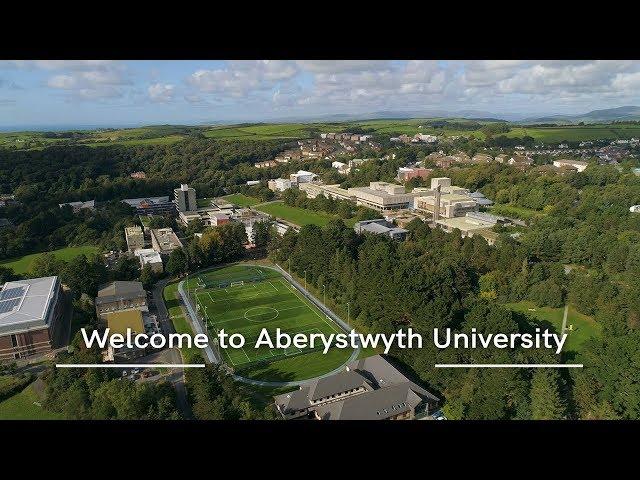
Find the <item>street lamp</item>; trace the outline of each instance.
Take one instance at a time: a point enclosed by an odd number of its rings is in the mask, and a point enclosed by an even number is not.
[[[325,284],[322,284],[323,288],[324,302],[323,302],[326,307],[326,289]]]
[[[305,291],[307,288],[307,272],[308,271],[304,270],[304,277],[305,287]]]
[[[348,317],[348,321],[347,324],[351,325],[350,324],[350,304],[351,303],[347,302]]]

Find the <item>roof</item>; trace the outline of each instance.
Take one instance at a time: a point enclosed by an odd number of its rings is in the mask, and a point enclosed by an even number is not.
[[[311,400],[318,400],[337,393],[341,393],[363,386],[367,391],[316,407],[318,414],[327,419],[380,419],[400,413],[414,407],[423,400],[437,403],[439,399],[420,386],[414,383],[381,355],[376,355],[349,363],[345,371],[309,382],[296,391],[275,396],[275,403],[283,413],[312,408]],[[383,409],[387,409],[390,413],[385,413]]]
[[[95,301],[96,304],[108,303],[116,300],[133,298],[137,298],[141,296],[146,296],[146,293],[141,282],[131,281],[115,281],[103,286],[98,292],[98,296]]]
[[[318,407],[316,411],[322,420],[375,420],[388,418],[412,410],[424,400],[422,396],[412,388],[413,383],[407,382],[371,391],[345,399],[344,401],[331,403]]]
[[[557,163],[569,165],[574,165],[589,166],[588,162],[584,161],[575,160],[561,159],[559,160],[554,160],[553,163]]]
[[[435,222],[438,224],[443,225],[449,228],[456,228],[462,231],[462,232],[466,232],[474,230],[491,228],[496,223],[492,222],[488,222],[480,219],[476,219],[468,217],[453,217],[455,218],[440,219]]]
[[[337,374],[322,378],[310,387],[309,392],[309,396],[310,400],[315,401],[336,394],[345,392],[349,390],[361,387],[370,388],[364,377],[358,373],[353,371],[344,371]]]
[[[60,284],[57,276],[39,278],[7,282],[0,291],[0,333],[7,333],[48,326],[48,313],[56,295],[56,287]]]
[[[160,204],[167,203],[171,203],[169,196],[165,196],[161,197],[145,197],[143,198],[125,199],[121,201],[133,207],[138,207],[142,202],[149,203]]]
[[[126,335],[128,329],[135,333],[145,333],[144,326],[141,310],[126,310],[124,311],[116,312],[105,315],[107,321],[107,325],[110,330],[110,334],[118,333],[124,335]]]
[[[140,259],[143,264],[148,264],[158,263],[162,264],[162,259],[160,254],[151,248],[146,249],[135,249],[134,254]]]

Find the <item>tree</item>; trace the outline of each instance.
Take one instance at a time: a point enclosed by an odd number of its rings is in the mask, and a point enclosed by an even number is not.
[[[114,280],[124,280],[126,281],[133,280],[139,277],[140,273],[140,263],[136,257],[127,255],[123,255],[117,260],[110,277]]]
[[[179,248],[172,251],[167,262],[166,266],[166,270],[170,275],[174,276],[187,272],[188,262],[187,256],[182,248]]]
[[[70,260],[65,266],[60,275],[62,282],[68,286],[74,293],[75,298],[79,298],[83,293],[95,298],[99,286],[107,281],[108,275],[105,265],[99,255],[92,255],[90,259],[84,255],[80,255]]]
[[[146,264],[141,271],[140,280],[146,290],[150,290],[155,282],[156,280],[156,275],[149,264]]]
[[[254,243],[257,248],[262,248],[266,247],[269,242],[271,238],[271,226],[270,222],[258,222],[254,224]]]
[[[32,264],[30,273],[34,278],[53,276],[59,276],[65,267],[65,262],[57,257],[52,252],[47,252],[36,257]]]
[[[536,369],[533,374],[531,384],[531,404],[532,418],[536,420],[553,420],[566,418],[566,403],[562,397],[560,386],[560,378],[556,369]]]

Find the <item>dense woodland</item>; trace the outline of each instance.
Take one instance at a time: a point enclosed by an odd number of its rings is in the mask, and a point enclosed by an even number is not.
[[[526,350],[437,350],[427,341],[423,350],[398,350],[392,353],[445,400],[445,411],[450,418],[499,419],[551,418],[640,419],[640,216],[629,213],[629,205],[640,204],[640,179],[629,171],[636,161],[628,161],[621,167],[591,165],[585,172],[559,175],[537,171],[523,172],[508,166],[495,164],[457,168],[434,173],[450,176],[456,185],[480,191],[500,205],[506,205],[527,221],[528,227],[499,231],[501,240],[491,247],[481,237],[466,238],[432,229],[418,220],[409,225],[410,239],[401,243],[370,235],[358,236],[339,219],[322,228],[312,225],[279,237],[269,228],[258,229],[256,243],[278,261],[291,260],[291,269],[301,275],[305,269],[311,285],[326,285],[328,298],[343,307],[349,303],[353,325],[364,331],[389,333],[410,326],[429,338],[434,327],[507,333],[531,331],[537,326],[531,317],[511,312],[501,304],[528,299],[539,306],[559,307],[569,303],[602,326],[602,336],[588,340],[578,352],[565,353],[563,359],[545,352]],[[124,198],[169,194],[181,181],[194,185],[200,197],[243,191],[267,200],[273,196],[263,187],[244,187],[247,180],[274,178],[300,168],[313,169],[327,182],[356,187],[375,180],[393,181],[398,167],[420,159],[436,149],[431,146],[384,145],[381,153],[361,152],[358,157],[376,157],[348,176],[339,176],[325,160],[258,170],[252,163],[270,158],[288,146],[284,141],[222,141],[194,138],[168,146],[55,147],[30,151],[0,151],[0,193],[14,193],[21,204],[0,209],[0,217],[8,217],[17,227],[0,231],[0,259],[71,245],[95,244],[106,249],[123,247],[122,227],[136,222],[132,211],[118,201]],[[139,387],[94,371],[81,375],[55,370],[47,373],[48,405],[71,418],[176,418],[173,395],[163,385]],[[67,263],[45,254],[34,266],[32,276],[56,274],[74,291],[78,323],[90,323],[93,313],[82,297],[94,295],[98,285],[106,280],[139,278],[149,287],[156,279],[150,271],[139,271],[135,262],[120,261],[112,271],[105,268],[98,257],[79,257]],[[190,394],[197,418],[270,418],[272,411],[255,408],[249,398],[216,369],[189,372]],[[168,259],[167,270],[173,275],[239,259],[244,253],[245,229],[230,225],[205,230],[201,239],[191,238],[198,225],[180,232],[188,241]],[[555,362],[572,360],[586,364],[583,370],[435,370],[434,363],[485,363]],[[335,213],[342,219],[368,218],[370,211],[321,197],[312,200],[292,191],[283,195],[287,204]],[[497,127],[487,142],[464,138],[443,147],[446,152],[462,149],[471,155],[486,147],[495,154],[503,128]],[[96,211],[76,213],[57,207],[60,202],[94,199],[102,203]],[[145,170],[148,180],[132,180],[129,173]],[[75,352],[73,361],[80,361],[93,352]],[[134,398],[129,408],[121,399]],[[0,271],[4,279],[12,273]]]

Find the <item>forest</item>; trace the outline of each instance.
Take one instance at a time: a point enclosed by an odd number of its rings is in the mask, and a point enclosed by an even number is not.
[[[325,285],[331,303],[350,308],[352,324],[361,331],[389,333],[408,326],[429,337],[435,327],[489,333],[531,333],[539,324],[533,317],[507,309],[506,304],[527,301],[541,307],[558,308],[568,304],[597,323],[603,332],[560,357],[541,351],[492,349],[476,351],[428,348],[395,351],[391,353],[445,401],[444,410],[450,419],[640,419],[640,215],[629,213],[629,205],[640,204],[640,179],[629,169],[638,162],[627,162],[618,167],[592,164],[582,173],[554,174],[534,169],[524,172],[506,165],[490,164],[434,171],[434,175],[451,176],[453,184],[481,192],[502,207],[526,213],[527,226],[516,230],[496,228],[501,237],[494,247],[480,237],[462,238],[459,233],[446,234],[415,219],[408,227],[410,239],[400,243],[378,236],[358,235],[341,220],[369,218],[371,211],[321,197],[312,200],[293,192],[283,195],[286,204],[335,213],[340,217],[324,227],[309,225],[280,237],[271,229],[259,227],[255,244],[278,263],[290,259],[292,272],[306,275],[311,286]],[[340,183],[344,189],[377,180],[393,181],[398,167],[419,160],[436,149],[432,146],[384,146],[374,159],[347,176],[339,176],[325,159],[261,170],[252,163],[270,158],[290,146],[285,140],[249,141],[192,138],[172,145],[81,147],[57,147],[28,151],[0,151],[0,193],[15,193],[18,203],[0,209],[0,217],[9,218],[16,228],[0,230],[0,259],[71,245],[93,244],[105,249],[123,249],[123,228],[136,222],[133,212],[119,201],[124,198],[167,195],[182,181],[194,186],[202,198],[240,191],[266,200],[273,197],[263,187],[245,187],[246,180],[275,178],[296,168],[313,169],[328,183]],[[175,418],[173,395],[162,387],[113,386],[113,379],[94,372],[78,377],[63,372],[49,372],[50,401],[72,418]],[[97,257],[79,257],[66,263],[46,254],[35,264],[31,276],[59,275],[73,292],[77,323],[89,323],[93,313],[85,301],[106,280],[140,278],[148,288],[157,278],[124,259],[109,271]],[[189,240],[168,259],[167,270],[174,275],[243,258],[244,229],[228,225],[206,230],[197,225],[179,232]],[[197,418],[270,418],[271,411],[254,408],[248,396],[215,368],[189,373],[190,395]],[[572,361],[586,364],[584,370],[435,370],[434,363],[553,363]],[[499,151],[502,128],[496,126],[487,142],[464,138],[442,146],[445,153],[461,149],[471,155],[487,147],[490,154]],[[100,208],[75,214],[68,208],[58,208],[58,202],[97,199]],[[147,180],[134,180],[128,175],[139,170],[147,172]],[[119,401],[126,396],[136,399],[130,411]],[[73,352],[79,360],[92,352]],[[195,230],[205,233],[199,239],[191,238]],[[6,280],[12,273],[0,271]]]

